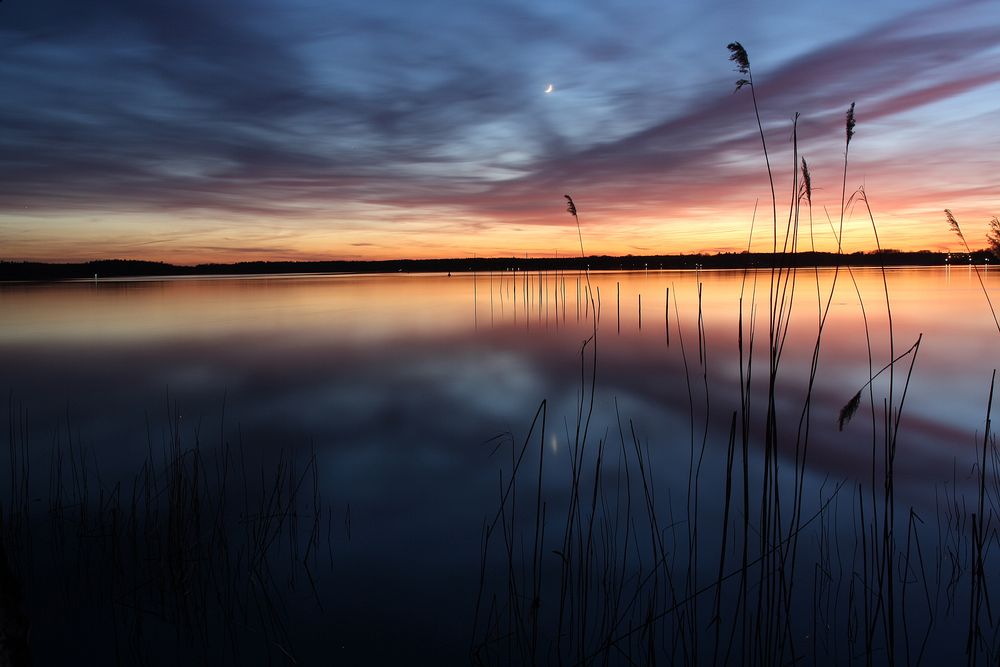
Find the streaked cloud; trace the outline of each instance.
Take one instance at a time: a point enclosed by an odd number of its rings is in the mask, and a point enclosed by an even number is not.
[[[666,8],[660,3],[471,3],[211,2],[180,1],[71,3],[65,0],[38,0],[0,5],[0,86],[9,93],[0,111],[0,250],[5,258],[139,257],[172,261],[223,261],[266,257],[295,258],[572,252],[575,241],[560,203],[564,191],[578,199],[591,252],[666,252],[745,248],[754,203],[769,222],[769,193],[748,89],[733,94],[735,78],[724,44],[738,38],[749,50],[781,203],[791,184],[791,116],[799,111],[799,149],[810,161],[817,189],[816,218],[839,215],[844,110],[856,100],[859,132],[852,145],[848,188],[865,185],[893,247],[944,247],[951,239],[933,226],[946,205],[971,222],[1000,212],[1000,177],[993,161],[1000,143],[992,129],[1000,118],[1000,18],[983,2],[880,4],[817,9],[784,2]],[[856,245],[871,244],[859,230]]]

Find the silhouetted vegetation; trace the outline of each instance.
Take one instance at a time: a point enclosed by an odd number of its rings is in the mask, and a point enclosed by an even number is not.
[[[896,506],[896,459],[906,401],[923,334],[899,354],[885,267],[898,265],[984,262],[984,250],[958,255],[881,250],[875,218],[863,187],[847,196],[848,150],[857,126],[854,102],[846,113],[840,228],[829,222],[840,246],[847,207],[864,204],[878,251],[846,255],[799,251],[800,221],[812,223],[809,169],[798,167],[797,114],[792,125],[793,162],[792,193],[785,229],[779,229],[774,184],[746,50],[736,41],[728,47],[741,75],[735,89],[750,87],[772,193],[772,255],[718,255],[697,260],[698,268],[760,268],[744,273],[735,344],[739,354],[737,397],[712,386],[698,285],[697,357],[685,351],[680,312],[674,311],[683,373],[663,380],[687,386],[688,432],[645,435],[619,413],[616,424],[591,426],[589,410],[597,390],[599,298],[593,316],[596,333],[583,344],[575,426],[565,426],[569,470],[554,470],[544,454],[549,401],[542,401],[522,442],[509,438],[510,464],[502,469],[498,509],[484,522],[482,568],[470,656],[475,664],[702,664],[706,665],[887,664],[997,663],[1000,658],[1000,618],[991,610],[998,591],[989,581],[998,535],[1000,452],[991,431],[994,370],[975,469],[975,499],[952,486],[939,495],[936,516],[922,518],[915,508]],[[867,350],[867,370],[835,420],[822,424],[813,418],[814,403],[826,388],[818,364],[837,283],[840,276],[854,284],[862,314],[863,333],[853,341]],[[870,471],[854,482],[813,479],[808,450],[816,432],[841,428],[862,409],[870,416],[869,443],[854,441],[844,455],[863,460]],[[662,486],[651,441],[661,444],[670,468],[687,470],[687,489]],[[866,304],[851,267],[861,265],[881,268],[882,289]],[[782,354],[793,330],[812,351],[811,365],[783,362]],[[808,299],[817,313],[808,330],[789,327],[792,315]],[[552,476],[570,480],[562,497],[544,493]],[[837,266],[825,287],[810,267]],[[793,395],[777,395],[778,386],[799,388]]]
[[[533,271],[608,270],[653,270],[722,269],[855,266],[927,266],[944,265],[949,260],[982,263],[993,255],[986,249],[961,254],[927,251],[881,250],[844,254],[806,251],[790,254],[731,252],[715,254],[595,256],[579,257],[506,257],[361,261],[245,262],[188,266],[133,260],[105,260],[77,263],[0,262],[0,280],[17,281],[44,281],[137,277],[206,276],[273,274],[410,273]]]

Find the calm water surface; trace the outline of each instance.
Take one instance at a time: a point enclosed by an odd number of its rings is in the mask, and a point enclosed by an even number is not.
[[[302,653],[354,661],[462,662],[467,659],[479,574],[483,521],[495,512],[512,442],[521,443],[543,398],[549,402],[544,444],[551,472],[545,491],[555,508],[565,487],[582,381],[590,383],[592,341],[581,356],[583,342],[594,334],[594,313],[586,298],[587,280],[575,273],[319,276],[114,281],[0,285],[0,378],[15,410],[24,413],[28,443],[39,451],[70,432],[100,466],[104,482],[129,478],[169,428],[168,409],[178,409],[181,440],[208,448],[238,442],[254,459],[267,462],[275,450],[316,451],[323,497],[332,507],[332,570],[322,574],[323,608],[292,606]],[[705,444],[706,480],[717,479],[733,411],[739,407],[740,372],[738,339],[741,290],[745,323],[744,354],[750,353],[748,320],[756,316],[753,391],[765,391],[769,275],[734,272],[650,272],[593,274],[589,281],[600,303],[593,438],[619,442],[619,423],[630,423],[655,464],[663,497],[684,491],[692,443]],[[894,269],[886,272],[897,356],[922,336],[903,408],[897,457],[897,503],[932,512],[941,485],[970,486],[977,441],[983,434],[991,371],[1000,365],[1000,339],[975,272],[965,269]],[[844,432],[837,431],[837,412],[869,378],[869,348],[875,371],[889,360],[888,316],[880,271],[840,272],[822,345],[812,405],[808,475],[813,488],[870,476],[872,419],[880,420],[889,376],[883,373]],[[777,388],[779,429],[792,434],[799,422],[817,328],[817,274],[801,271]],[[983,275],[993,299],[1000,300],[1000,276],[993,270]],[[911,357],[897,367],[893,388],[899,398]],[[824,269],[818,274],[823,304],[835,272]],[[790,469],[793,451],[781,452]]]

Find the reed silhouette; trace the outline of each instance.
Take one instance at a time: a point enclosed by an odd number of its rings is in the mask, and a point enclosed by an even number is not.
[[[478,596],[470,658],[476,664],[919,664],[964,658],[970,664],[1000,660],[1000,618],[991,612],[996,591],[987,575],[996,557],[990,542],[998,537],[994,519],[1000,509],[1000,455],[991,434],[992,382],[977,465],[977,493],[972,507],[959,495],[957,482],[938,492],[942,496],[937,516],[928,522],[915,508],[896,505],[896,462],[904,411],[923,335],[898,354],[886,259],[873,208],[863,187],[848,196],[849,154],[858,125],[853,101],[845,113],[840,213],[829,222],[841,256],[848,211],[863,206],[876,248],[882,295],[866,303],[849,262],[835,262],[830,283],[822,284],[817,264],[806,263],[815,249],[812,214],[813,179],[807,161],[798,153],[798,115],[792,120],[791,192],[786,221],[781,229],[774,175],[747,50],[737,41],[727,45],[740,77],[736,92],[748,87],[771,192],[771,254],[765,270],[744,269],[736,335],[739,363],[738,397],[713,384],[699,279],[697,312],[688,314],[698,338],[698,357],[686,355],[684,314],[677,308],[676,290],[667,290],[666,333],[671,332],[670,291],[675,293],[674,328],[686,387],[687,435],[663,433],[671,467],[686,466],[686,488],[666,489],[649,439],[617,409],[617,423],[591,429],[591,412],[577,411],[566,497],[542,489],[560,487],[545,481],[560,472],[543,457],[550,407],[544,400],[517,446],[510,437],[511,461],[494,517],[484,526]],[[857,295],[868,369],[834,423],[817,423],[812,414],[818,392],[826,391],[820,363],[842,266]],[[867,481],[815,483],[809,448],[817,430],[843,432],[846,445],[870,438]],[[791,327],[793,313],[804,307],[801,268],[813,268],[814,330]],[[805,369],[783,360],[791,335],[808,335],[813,353]],[[582,354],[578,407],[598,390],[596,346],[586,381]],[[768,287],[766,327],[758,314],[758,281]],[[801,224],[809,223],[809,251],[800,248]],[[714,428],[728,423],[728,434],[719,443]],[[851,423],[862,412],[870,418],[867,427]],[[778,386],[801,388],[779,399]],[[527,493],[533,512],[519,510]],[[720,416],[716,406],[737,404]],[[706,466],[707,451],[721,458]],[[620,333],[620,282],[616,299]]]
[[[74,627],[93,634],[96,662],[114,660],[121,664],[254,664],[264,661],[295,661],[296,649],[287,611],[290,600],[322,610],[321,576],[333,567],[333,506],[323,500],[319,484],[317,456],[312,450],[305,460],[283,449],[268,466],[250,464],[242,443],[222,442],[205,452],[199,437],[187,444],[181,434],[179,408],[168,407],[166,438],[158,452],[149,440],[146,457],[133,476],[108,484],[94,455],[81,445],[70,422],[48,451],[29,447],[24,419],[11,398],[9,456],[10,494],[0,512],[0,655],[9,665],[28,665],[28,651],[49,661],[65,659],[70,646],[29,648],[29,624],[51,636],[55,627]],[[32,594],[22,601],[18,581],[29,582]],[[65,632],[65,640],[70,643],[76,635]]]

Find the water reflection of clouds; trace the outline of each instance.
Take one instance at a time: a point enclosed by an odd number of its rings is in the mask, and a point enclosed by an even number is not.
[[[490,312],[488,294],[479,294],[478,329],[470,306],[471,277],[354,277],[283,280],[183,281],[95,288],[89,285],[4,289],[7,317],[0,331],[9,386],[26,398],[41,396],[35,407],[41,424],[57,423],[65,405],[81,406],[76,422],[98,442],[125,442],[124,424],[137,423],[133,437],[144,441],[141,414],[160,414],[168,392],[193,415],[214,415],[226,395],[230,423],[253,427],[246,431],[286,442],[355,440],[369,446],[393,433],[409,433],[410,446],[447,451],[529,422],[541,399],[549,397],[552,423],[574,418],[582,363],[590,364],[589,347],[581,359],[581,341],[590,334],[590,323],[576,318],[571,274],[567,319],[507,302],[501,311],[499,292]],[[898,349],[925,333],[902,424],[901,451],[921,452],[896,463],[920,478],[941,468],[919,463],[967,456],[965,444],[983,424],[987,389],[986,364],[995,348],[981,323],[982,296],[966,278],[942,284],[933,272],[890,273]],[[687,274],[663,274],[667,281],[644,274],[595,274],[591,280],[605,293],[598,362],[599,397],[619,397],[624,417],[648,422],[651,433],[688,432],[688,392],[679,340],[683,334],[696,412],[702,410],[704,389],[698,358],[696,291]],[[812,460],[819,468],[856,474],[866,466],[862,416],[842,434],[833,429],[838,409],[868,378],[867,350],[854,287],[843,275],[823,344],[813,401]],[[716,429],[725,432],[731,412],[739,406],[737,344],[739,274],[703,274],[710,417]],[[794,435],[808,377],[816,305],[803,297],[791,330],[794,344],[785,350],[777,397],[784,430]],[[867,311],[876,360],[888,357],[884,314],[878,307],[879,274],[860,270],[855,277],[870,296]],[[765,391],[766,332],[757,331],[754,393],[760,399]],[[667,345],[659,296],[668,284],[678,303]],[[616,282],[623,286],[622,334],[609,330]],[[617,427],[613,404],[599,401],[596,425]],[[644,292],[645,328],[638,332],[634,294]],[[494,284],[507,300],[511,285],[497,279]],[[885,394],[884,380],[875,389]]]
[[[442,404],[470,410],[472,414],[487,415],[494,419],[510,419],[512,406],[529,404],[544,396],[548,382],[540,376],[540,369],[512,350],[500,350],[475,344],[467,348],[455,347],[450,354],[422,358],[405,370],[406,376],[422,391],[437,392]],[[448,414],[454,414],[453,409],[449,409]]]
[[[312,441],[335,457],[356,458],[364,449],[365,470],[375,478],[404,451],[421,453],[407,462],[416,469],[472,464],[469,447],[503,431],[523,435],[541,399],[548,398],[550,431],[562,442],[573,429],[581,380],[581,357],[577,330],[527,332],[507,326],[489,330],[431,337],[412,336],[391,346],[338,339],[324,340],[314,331],[287,337],[236,332],[223,343],[202,338],[137,345],[51,345],[50,341],[8,348],[7,377],[16,394],[29,401],[37,424],[55,425],[64,420],[67,405],[75,427],[109,458],[133,442],[145,443],[145,414],[162,430],[167,396],[182,408],[188,428],[216,423],[225,396],[228,436],[235,439],[238,426],[247,445],[258,448],[274,443],[296,448]],[[690,378],[697,439],[704,428],[705,386],[697,360],[697,339],[689,328],[685,333],[690,377],[686,378],[677,338],[668,348],[661,335],[601,335],[598,350],[598,395],[592,433],[616,432],[618,417],[633,422],[650,446],[670,449],[691,439],[687,382]],[[927,354],[920,357],[904,414],[897,463],[900,489],[950,478],[952,460],[971,460],[975,429],[983,424],[985,399],[945,400],[940,387],[968,385],[971,369],[932,350],[937,340],[930,334]],[[837,412],[868,374],[867,362],[845,355],[850,347],[834,336],[821,361],[820,381],[813,394],[810,463],[819,471],[862,479],[871,466],[870,421],[866,399],[856,420],[842,434],[835,429]],[[715,453],[723,452],[731,413],[740,405],[736,353],[721,331],[723,323],[709,333],[708,395],[711,443]],[[786,460],[793,461],[795,436],[807,379],[807,365],[790,355],[777,396]],[[766,390],[763,369],[756,366],[755,396],[761,401]],[[887,387],[876,385],[876,401]],[[589,348],[582,358],[589,370]]]
[[[386,610],[418,608],[434,595],[452,609],[462,605],[461,587],[475,587],[483,517],[496,507],[501,476],[510,473],[511,450],[523,444],[540,401],[548,399],[546,433],[533,432],[529,451],[546,444],[544,499],[551,517],[564,510],[581,388],[589,386],[593,345],[580,346],[593,331],[588,319],[577,320],[572,300],[563,321],[530,309],[495,308],[490,326],[487,295],[479,294],[478,329],[467,278],[406,276],[350,280],[196,281],[135,289],[112,299],[102,290],[42,287],[38,302],[23,288],[0,326],[0,355],[6,387],[27,407],[33,442],[45,444],[69,422],[75,434],[101,464],[105,481],[130,473],[146,453],[148,424],[155,452],[168,433],[167,400],[181,409],[182,443],[191,445],[196,431],[206,449],[221,441],[242,442],[249,456],[272,461],[279,449],[317,451],[324,497],[342,512],[351,503],[354,542],[337,545],[337,562],[351,575],[339,584],[339,611],[351,610],[359,633],[397,618]],[[631,448],[632,428],[657,480],[657,498],[665,502],[684,497],[691,451],[698,453],[707,427],[702,482],[704,489],[721,488],[731,417],[740,404],[737,301],[739,275],[704,275],[706,373],[699,363],[696,292],[690,280],[612,274],[591,276],[604,295],[602,327],[597,342],[597,393],[588,442],[588,457],[603,440],[608,476],[620,471],[621,447]],[[937,491],[954,477],[965,486],[981,438],[994,333],[978,317],[982,295],[965,287],[942,296],[940,308],[928,309],[922,292],[940,289],[940,273],[916,273],[895,289],[897,352],[925,333],[903,414],[896,464],[899,501],[932,508]],[[807,497],[844,479],[865,483],[872,471],[872,415],[866,394],[859,413],[842,433],[836,429],[837,412],[868,377],[867,346],[849,290],[831,314],[812,398]],[[803,306],[793,324],[776,392],[782,476],[790,476],[811,359],[816,308]],[[766,389],[766,331],[758,331],[755,354],[751,454],[759,457]],[[868,311],[876,359],[888,356],[883,318],[874,306]],[[667,345],[663,309],[664,281],[679,300],[680,325],[671,310],[671,343]],[[630,305],[622,308],[622,333],[616,329],[612,296],[619,278]],[[881,426],[885,377],[875,384],[875,425]],[[635,294],[643,290],[643,329],[638,331]],[[127,335],[101,335],[119,322],[132,327]],[[870,273],[858,277],[865,290],[881,288]],[[90,322],[76,329],[78,316],[96,303]],[[510,434],[491,459],[493,435]],[[441,581],[457,582],[453,591],[439,592]],[[896,396],[905,376],[896,373]]]

